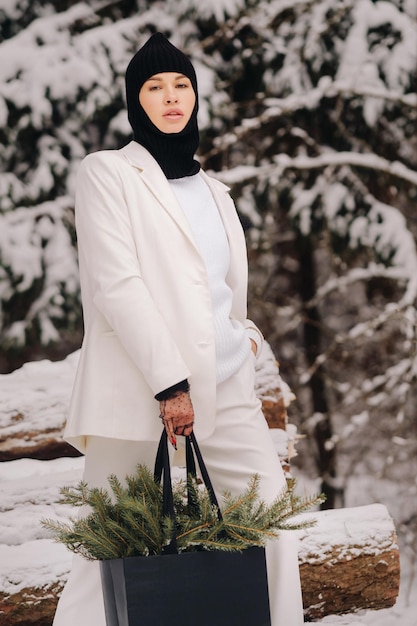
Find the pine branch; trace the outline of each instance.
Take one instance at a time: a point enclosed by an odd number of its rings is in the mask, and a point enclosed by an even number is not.
[[[88,494],[89,488],[87,482],[81,481],[77,486],[73,487],[66,486],[62,488],[60,492],[62,497],[58,501],[59,504],[62,504],[74,506],[83,506],[87,504]]]
[[[63,543],[72,551],[86,558],[103,560],[138,555],[146,556],[160,554],[173,537],[174,528],[179,551],[210,550],[240,551],[249,547],[265,545],[266,541],[277,537],[280,530],[300,529],[314,524],[314,520],[290,520],[323,501],[322,495],[304,498],[294,495],[295,481],[289,483],[272,503],[268,504],[259,498],[259,476],[254,474],[243,494],[233,498],[230,493],[225,492],[222,519],[218,519],[218,509],[212,503],[208,492],[190,476],[173,486],[175,521],[163,515],[163,499],[161,486],[155,483],[153,475],[146,466],[138,465],[135,475],[127,476],[125,485],[114,475],[109,476],[110,491],[97,488],[88,488],[87,484],[82,482],[75,488],[64,487],[61,491],[62,502],[76,506],[88,505],[92,511],[87,517],[71,520],[68,524],[50,520],[43,520],[43,525],[52,532],[56,541]]]

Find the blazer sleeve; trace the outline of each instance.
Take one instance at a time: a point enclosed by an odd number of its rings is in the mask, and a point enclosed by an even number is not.
[[[155,395],[190,376],[190,372],[169,329],[154,302],[141,276],[140,253],[136,247],[128,210],[123,193],[123,169],[111,151],[88,155],[80,165],[77,177],[75,212],[80,268],[92,299],[92,308],[96,307],[114,331],[135,365],[139,369]]]

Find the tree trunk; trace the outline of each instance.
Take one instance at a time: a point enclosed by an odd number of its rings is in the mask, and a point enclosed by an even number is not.
[[[322,506],[325,510],[334,508],[341,503],[335,502],[340,491],[335,488],[336,468],[336,449],[335,445],[328,446],[333,433],[326,393],[323,371],[321,367],[316,367],[310,378],[310,385],[312,400],[312,413],[317,416],[314,429],[314,436],[317,446],[317,464],[319,474],[322,478],[321,490],[326,496],[326,500]],[[311,237],[304,237],[300,235],[298,239],[298,247],[300,262],[300,294],[304,308],[304,344],[307,363],[308,367],[313,366],[322,350],[320,313],[317,307],[309,305],[316,292],[316,278],[313,243]]]

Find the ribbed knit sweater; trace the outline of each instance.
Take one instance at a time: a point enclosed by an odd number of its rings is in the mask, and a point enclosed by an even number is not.
[[[188,221],[197,247],[205,263],[212,303],[215,337],[217,377],[217,383],[222,382],[238,371],[250,352],[250,343],[248,334],[241,323],[230,318],[233,294],[226,282],[226,277],[229,269],[230,257],[229,245],[223,223],[216,204],[209,188],[200,174],[168,181]]]

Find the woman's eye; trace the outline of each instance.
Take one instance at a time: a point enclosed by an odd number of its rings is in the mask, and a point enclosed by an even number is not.
[[[179,88],[187,88],[188,86],[188,84],[186,83],[178,83],[177,86]]]

